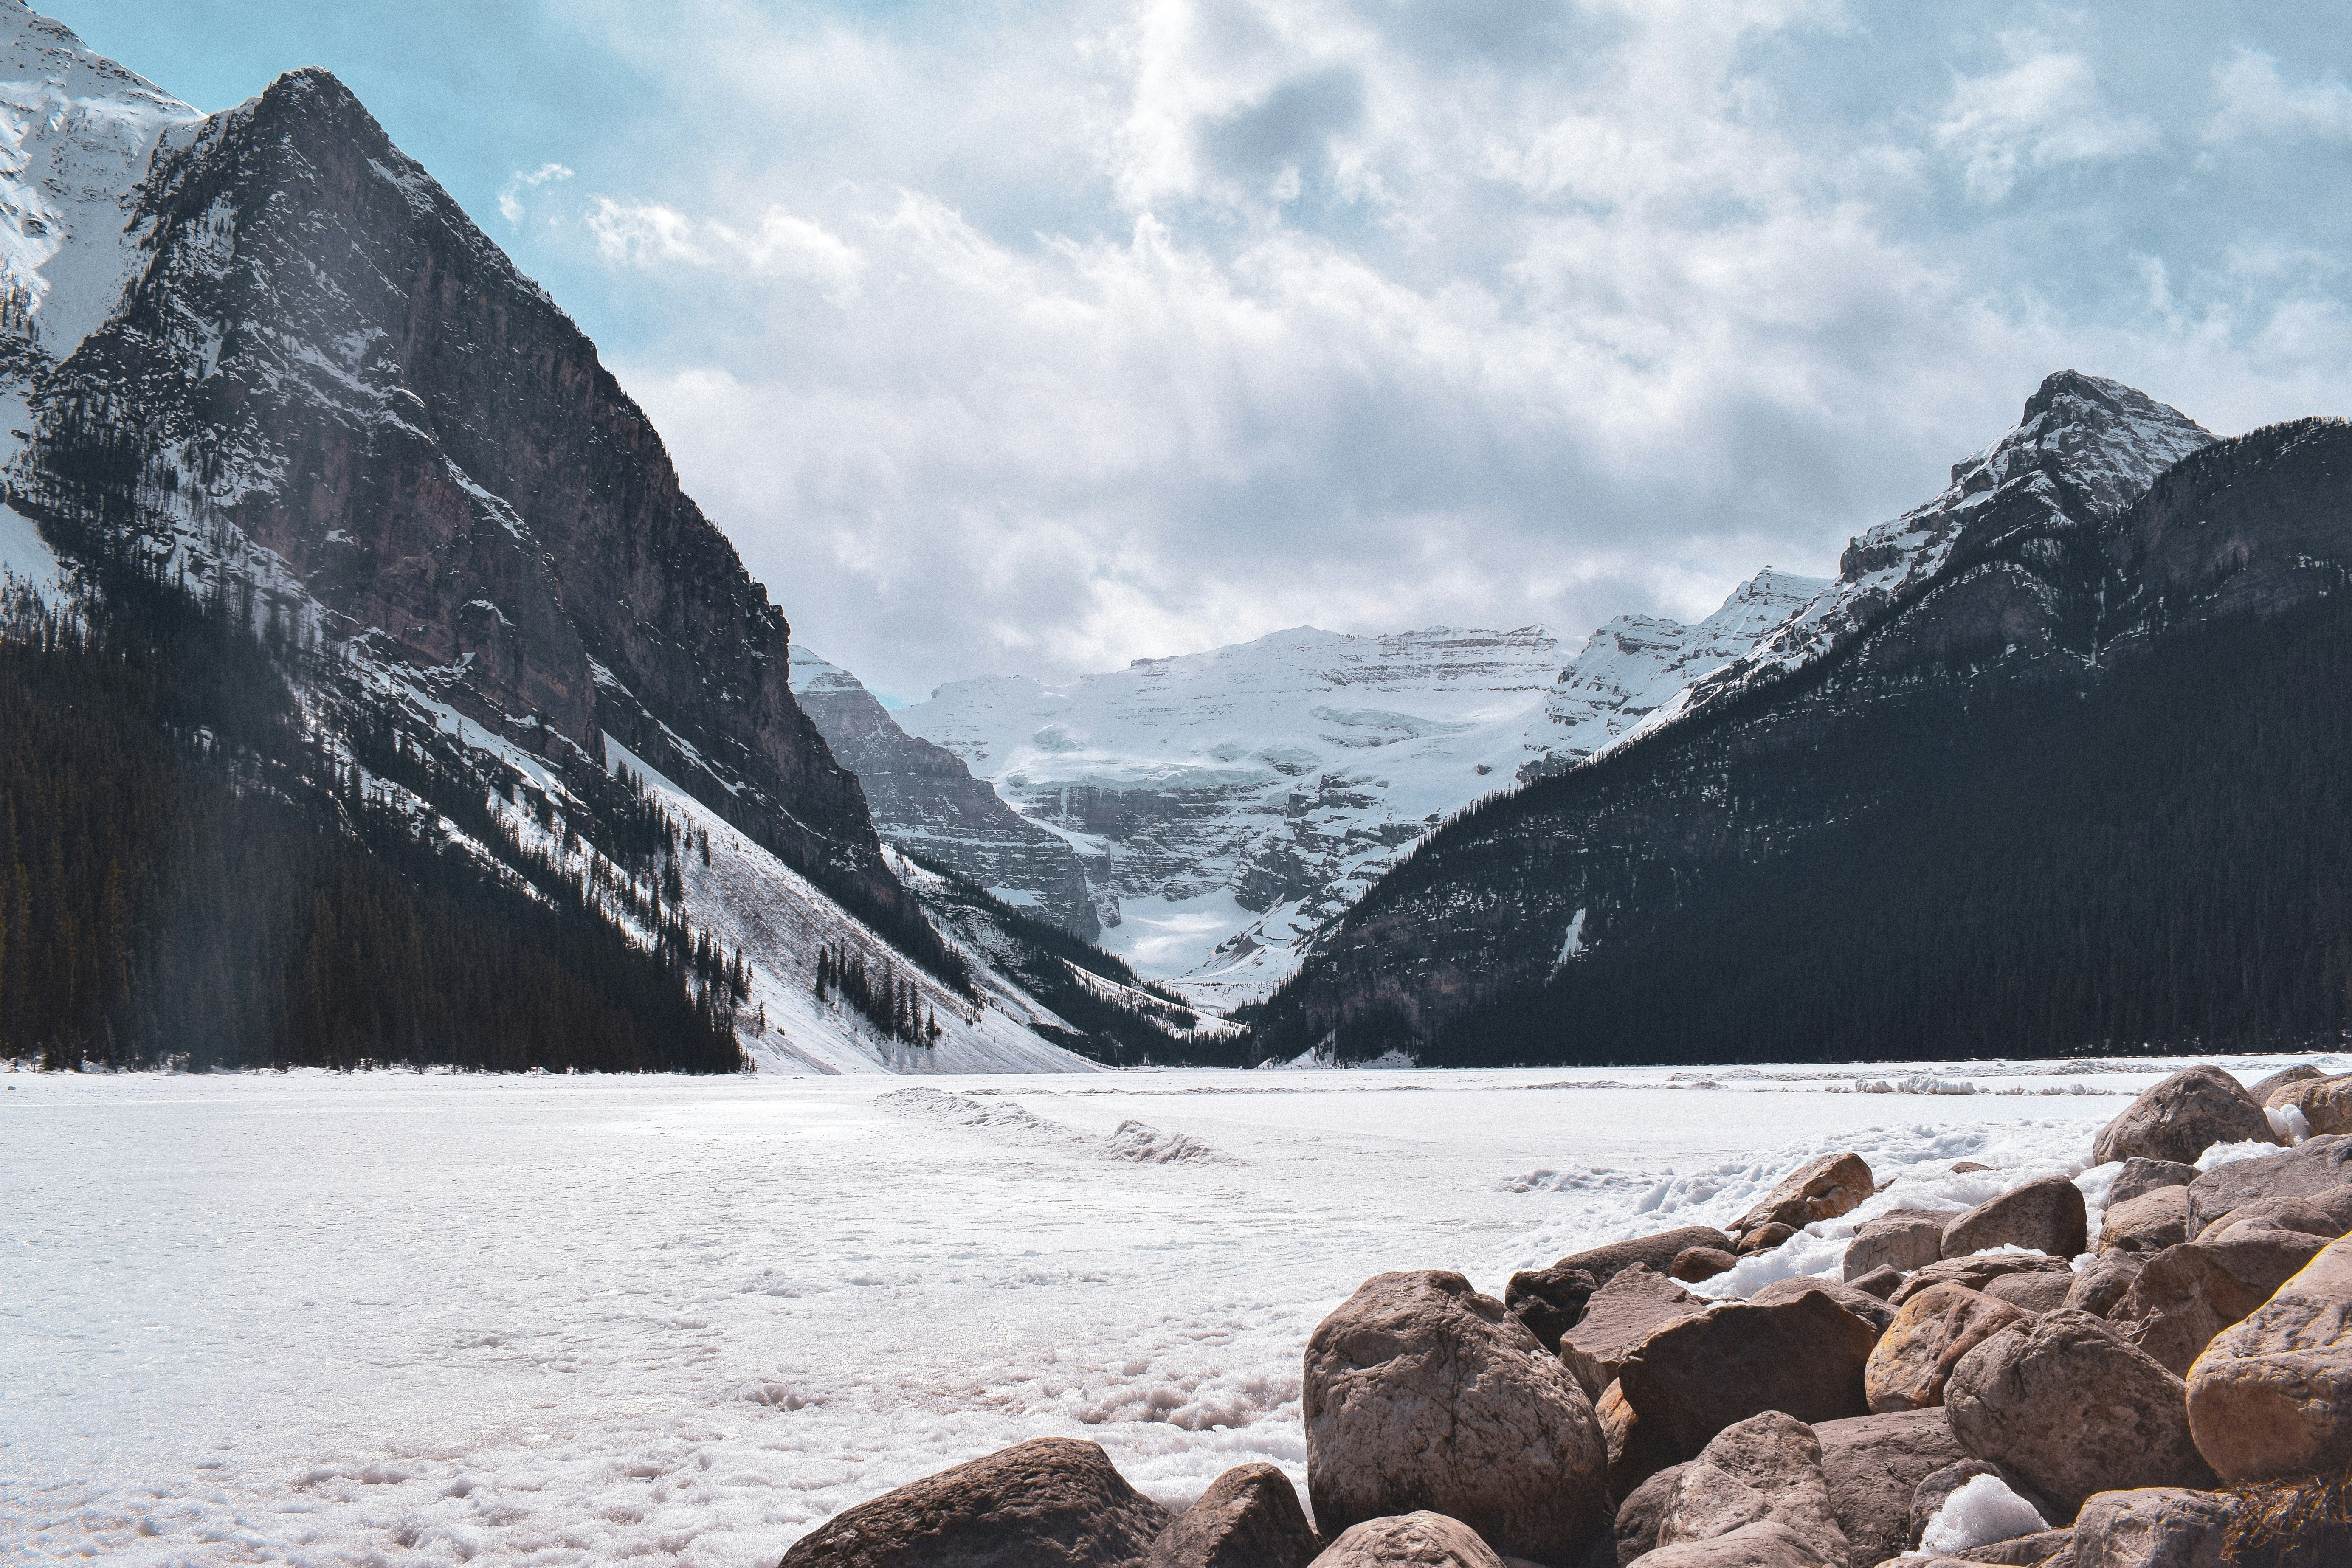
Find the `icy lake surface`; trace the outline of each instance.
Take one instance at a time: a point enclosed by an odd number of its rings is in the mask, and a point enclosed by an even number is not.
[[[1601,1241],[1733,1215],[1808,1154],[1854,1147],[1893,1189],[1868,1206],[1969,1205],[2030,1176],[2083,1167],[2094,1130],[2175,1062],[1717,1071],[1120,1073],[1087,1078],[624,1079],[318,1074],[118,1078],[0,1073],[0,1560],[177,1563],[599,1563],[625,1559],[763,1567],[830,1513],[917,1476],[1034,1435],[1094,1438],[1143,1490],[1181,1504],[1228,1465],[1267,1458],[1304,1481],[1299,1356],[1313,1324],[1367,1275],[1390,1268],[1451,1267],[1497,1294],[1510,1272]],[[1723,1282],[1743,1291],[1791,1267],[1835,1269],[1844,1225]],[[2289,1058],[2223,1058],[2249,1079]],[[2000,1169],[1953,1177],[1961,1159]]]

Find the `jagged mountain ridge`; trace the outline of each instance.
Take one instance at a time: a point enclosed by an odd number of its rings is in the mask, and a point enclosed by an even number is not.
[[[101,580],[132,580],[195,597],[283,654],[315,755],[335,776],[303,782],[302,798],[328,803],[362,791],[374,822],[404,816],[421,837],[478,861],[525,899],[532,877],[561,879],[643,947],[744,967],[734,1015],[754,1064],[800,1071],[1084,1069],[1087,1032],[1027,1002],[927,921],[886,859],[860,789],[790,693],[788,624],[677,482],[659,438],[579,331],[326,71],[295,71],[236,110],[199,116],[12,0],[0,0],[0,54],[23,74],[0,87],[12,160],[0,203],[11,304],[0,324],[0,387],[16,410],[0,548],[13,572],[49,584],[64,615]],[[925,1041],[812,994],[819,952],[861,963],[907,1016],[940,1025]],[[66,306],[104,300],[87,325]]]
[[[1078,856],[1065,840],[1018,816],[954,753],[906,732],[855,676],[795,643],[790,659],[792,691],[825,738],[836,759],[858,776],[878,830],[890,840],[943,865],[955,874],[1015,904],[1025,904],[1087,942],[1097,940],[1102,930]]]
[[[2210,686],[2279,659],[2330,658],[2327,626],[2262,630],[2308,605],[2323,616],[2352,559],[2345,426],[2334,421],[2275,427],[2219,445],[2186,418],[2113,383],[2062,372],[2035,393],[2017,430],[1955,470],[1955,486],[1936,502],[1857,541],[1837,584],[1748,659],[1564,777],[1546,780],[1438,835],[1336,926],[1259,1021],[1258,1050],[1281,1055],[1328,1041],[1347,1051],[1523,1049],[1530,1059],[1635,1059],[1680,1048],[1644,1031],[1671,1018],[1696,1052],[1805,1051],[1760,1020],[1815,1018],[1814,1050],[1849,1058],[1897,1048],[1861,1018],[1871,999],[1907,993],[1885,972],[1861,976],[1808,938],[1867,908],[1877,921],[1843,938],[1858,952],[1916,929],[1911,969],[1934,970],[1925,954],[1999,951],[1999,926],[1953,928],[1985,909],[2014,908],[2014,923],[2080,902],[2081,931],[2133,931],[2103,961],[2126,968],[2168,950],[2147,922],[2193,918],[2148,888],[2148,855],[2173,855],[2179,885],[2213,889],[2218,847],[2182,826],[2178,801],[2143,798],[2170,767],[2152,747],[2168,721],[2150,669],[2179,681],[2184,637],[2215,638]],[[1930,800],[2021,826],[2095,812],[2074,835],[2015,864],[1927,806]],[[2101,904],[2081,847],[2143,815],[2135,829],[2158,846],[2105,877],[2152,900],[2128,917]],[[2050,1006],[2051,1038],[2011,1039],[1999,1049],[2067,1051],[2096,1043],[2061,1027],[2158,1027],[2096,994]],[[1993,1015],[1948,974],[1945,994],[1913,1017],[1914,1042]],[[2250,820],[2273,805],[2267,779],[2235,775],[2193,735],[2182,749],[2242,795]],[[2074,772],[2105,778],[2104,796],[2043,766],[2100,724],[2115,739]],[[1986,876],[2032,879],[2063,864],[2086,883],[2018,889],[1982,906]],[[2314,755],[2335,744],[2324,712],[2286,719],[2309,730]],[[2215,709],[2214,732],[2256,703],[2250,692]],[[2285,894],[2264,920],[2319,919]],[[1948,907],[1905,904],[1909,888],[1940,887]],[[2299,811],[2270,816],[2282,836],[2302,832]],[[2131,984],[2150,995],[2179,992],[2151,974]],[[1946,839],[1976,859],[1959,867],[1937,850]],[[2116,802],[2117,822],[2096,816],[2095,800]],[[2053,998],[2076,980],[2053,975]]]

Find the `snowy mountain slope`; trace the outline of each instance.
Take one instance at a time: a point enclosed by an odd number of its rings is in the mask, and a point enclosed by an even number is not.
[[[1083,868],[1068,842],[1018,816],[986,784],[974,779],[960,757],[930,742],[908,734],[855,676],[794,643],[790,655],[792,689],[840,762],[859,777],[878,831],[887,841],[905,846],[1009,901],[1032,908],[1086,941],[1097,939],[1102,930]]]
[[[1559,647],[1548,632],[1531,626],[1507,633],[1435,629],[1369,638],[1300,628],[1207,653],[1151,660],[1050,688],[1023,676],[954,682],[895,716],[902,727],[954,752],[1025,817],[1066,838],[1085,865],[1106,923],[1102,944],[1148,976],[1176,981],[1186,994],[1211,1005],[1246,998],[1295,963],[1294,944],[1346,902],[1429,825],[1475,795],[1508,783],[1523,757],[1523,733],[1559,671]]]
[[[1522,779],[1571,767],[1664,707],[1687,687],[1744,657],[1832,585],[1827,580],[1799,576],[1768,568],[1735,591],[1717,612],[1690,626],[1658,616],[1622,616],[1601,628],[1561,674],[1545,703],[1542,722],[1528,732],[1531,759],[1518,769]]]
[[[1303,628],[1198,655],[1152,660],[1052,688],[1018,676],[950,683],[895,718],[963,759],[1024,816],[1066,837],[1076,848],[1106,916],[1105,946],[1207,1005],[1226,1007],[1261,996],[1297,964],[1314,936],[1436,822],[1488,794],[1570,766],[1628,731],[1695,680],[1740,657],[1828,584],[1767,569],[1696,626],[1648,615],[1622,616],[1602,627],[1563,666],[1559,643],[1539,626],[1507,632],[1450,628],[1361,637]]]

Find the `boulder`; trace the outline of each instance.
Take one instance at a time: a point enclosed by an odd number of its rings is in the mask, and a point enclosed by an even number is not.
[[[2032,1316],[2020,1308],[1955,1284],[1943,1284],[1911,1298],[1901,1307],[1868,1357],[1864,1373],[1865,1397],[1872,1412],[1909,1411],[1941,1405],[1948,1374],[1960,1358],[1993,1334]]]
[[[1986,1254],[1944,1260],[1915,1271],[1889,1299],[1890,1304],[1899,1308],[1913,1297],[1938,1284],[1956,1283],[1981,1293],[1991,1281],[2013,1273],[2043,1272],[2072,1276],[2069,1260],[2026,1253]]]
[[[2135,1156],[2192,1163],[2212,1144],[2273,1139],[2263,1108],[2233,1076],[2216,1067],[2205,1064],[2178,1072],[2145,1091],[2098,1134],[2094,1146],[2095,1163],[2127,1160]]]
[[[1769,1305],[1790,1300],[1808,1292],[1818,1292],[1830,1298],[1843,1309],[1871,1325],[1874,1331],[1883,1331],[1892,1321],[1894,1311],[1884,1300],[1861,1291],[1843,1282],[1818,1276],[1800,1276],[1775,1281],[1759,1288],[1747,1300],[1757,1305]]]
[[[2273,1102],[2281,1110],[2290,1106],[2300,1111],[2312,1135],[2327,1135],[2352,1132],[2352,1076],[2322,1079],[2296,1086]]]
[[[1696,1247],[1708,1247],[1728,1252],[1734,1249],[1734,1238],[1710,1226],[1692,1226],[1597,1247],[1559,1258],[1553,1267],[1558,1269],[1580,1269],[1591,1274],[1599,1286],[1606,1286],[1618,1272],[1638,1264],[1662,1274],[1671,1267],[1673,1260],[1684,1251]]]
[[[1786,1525],[1768,1521],[1747,1525],[1724,1535],[1699,1542],[1685,1542],[1660,1547],[1639,1560],[1640,1568],[1845,1568],[1844,1560],[1825,1555],[1818,1548]]]
[[[1654,1473],[1632,1491],[1619,1508],[1615,1522],[1616,1559],[1620,1568],[1656,1547],[1658,1529],[1678,1479],[1685,1466],[1675,1465]]]
[[[782,1568],[921,1568],[949,1563],[978,1568],[1140,1568],[1157,1537],[1171,1521],[1169,1510],[1129,1487],[1097,1443],[1040,1437],[937,1473],[844,1510],[788,1549]]]
[[[1316,1568],[1504,1568],[1503,1560],[1476,1531],[1463,1522],[1436,1511],[1418,1510],[1400,1515],[1380,1517],[1350,1526],[1314,1563]]]
[[[1588,1301],[1599,1288],[1599,1279],[1588,1269],[1556,1265],[1547,1269],[1516,1272],[1507,1282],[1504,1297],[1505,1307],[1529,1330],[1549,1352],[1557,1353],[1562,1335],[1580,1320]]]
[[[2341,1199],[2341,1190],[2352,1184],[2352,1136],[2317,1136],[2293,1149],[2255,1158],[2228,1162],[2199,1176],[2189,1186],[2189,1227],[2193,1237],[2221,1216],[2257,1202],[2303,1198],[2326,1209]]]
[[[1786,1527],[1825,1560],[1843,1564],[1850,1548],[1833,1510],[1817,1437],[1807,1425],[1775,1410],[1743,1420],[1718,1433],[1694,1460],[1683,1467],[1658,1525],[1658,1546],[1713,1540],[1761,1521]]]
[[[1317,1327],[1306,1349],[1302,1399],[1313,1513],[1327,1537],[1368,1520],[1432,1509],[1461,1521],[1497,1551],[1547,1563],[1566,1563],[1607,1530],[1611,1515],[1605,1444],[1589,1396],[1559,1362],[1546,1355],[1531,1332],[1456,1272],[1421,1270],[1375,1275]]]
[[[2069,1177],[2054,1175],[2028,1182],[1972,1208],[1948,1222],[1942,1234],[1942,1256],[1947,1258],[1965,1258],[1987,1248],[2014,1246],[2068,1259],[2087,1249],[2087,1209],[2082,1192]]]
[[[1677,1256],[1666,1272],[1670,1278],[1685,1282],[1699,1282],[1727,1271],[1737,1265],[1737,1257],[1729,1251],[1710,1247],[1686,1248]]]
[[[1843,1275],[1852,1282],[1883,1266],[1906,1273],[1938,1260],[1942,1256],[1943,1224],[1935,1219],[1919,1217],[1874,1220],[1858,1229],[1845,1254]]]
[[[2018,1477],[1992,1461],[1965,1457],[1922,1478],[1910,1500],[1906,1519],[1907,1545],[1925,1552],[1922,1543],[1927,1527],[1951,1495],[1978,1477],[1990,1476],[1999,1479],[2009,1491],[2024,1501],[2044,1521],[2060,1510]]]
[[[2326,1077],[2319,1068],[2306,1064],[2288,1068],[2263,1079],[2250,1088],[2249,1093],[2259,1103],[2268,1106],[2279,1103],[2283,1098],[2291,1095],[2300,1085]]]
[[[1834,1513],[1848,1542],[1850,1568],[1869,1568],[1911,1545],[1909,1508],[1923,1479],[1964,1457],[1940,1408],[1867,1415],[1822,1423],[1813,1427]]]
[[[1782,1180],[1765,1199],[1752,1207],[1732,1227],[1735,1234],[1744,1237],[1765,1225],[1782,1224],[1800,1228],[1815,1221],[1838,1217],[1853,1210],[1876,1191],[1870,1168],[1859,1155],[1849,1152],[1818,1157]]]
[[[2236,1502],[2227,1494],[2173,1488],[2147,1488],[2100,1493],[2086,1500],[2075,1523],[2074,1568],[2221,1568]]]
[[[1292,1484],[1281,1469],[1270,1464],[1254,1463],[1231,1468],[1220,1475],[1192,1505],[1166,1528],[1153,1542],[1146,1561],[1147,1568],[1304,1568],[1318,1555],[1318,1544]]]
[[[1613,1499],[1627,1500],[1654,1474],[1677,1466],[1680,1460],[1659,1438],[1659,1427],[1645,1432],[1635,1413],[1623,1397],[1621,1384],[1612,1382],[1596,1408],[1607,1445],[1611,1494]]]
[[[2111,1206],[2166,1187],[2174,1186],[2185,1187],[2200,1173],[2192,1163],[2135,1157],[2126,1161],[2111,1187],[2108,1201]]]
[[[1806,1290],[1789,1300],[1768,1304],[1731,1301],[1655,1331],[1627,1357],[1619,1371],[1620,1387],[1662,1464],[1694,1457],[1724,1428],[1769,1410],[1811,1423],[1867,1414],[1862,1372],[1878,1335],[1871,1326],[1820,1290]]]
[[[2352,1460],[2352,1237],[2333,1242],[2242,1322],[2217,1334],[2192,1365],[2188,1381],[2188,1412],[2199,1447],[2216,1470],[2234,1484],[2342,1472]]]
[[[1736,1249],[1740,1256],[1752,1256],[1771,1250],[1782,1245],[1798,1234],[1798,1227],[1785,1223],[1772,1222],[1759,1226],[1744,1234]]]
[[[2074,1281],[2070,1274],[2057,1271],[2013,1273],[1998,1277],[1986,1284],[1983,1294],[2036,1315],[2063,1307]]]
[[[2126,1337],[2171,1371],[2183,1376],[2214,1335],[2249,1315],[2328,1245],[2316,1237],[2291,1231],[2252,1231],[2211,1243],[2188,1243],[2164,1250],[2152,1258],[2122,1300],[2106,1314]]]
[[[1854,1289],[1883,1300],[1887,1300],[1900,1288],[1905,1277],[1892,1267],[1882,1266],[1850,1282]]]
[[[2298,1231],[2331,1240],[2352,1230],[2352,1184],[2331,1191],[2302,1196],[2284,1196],[2258,1199],[2221,1215],[2204,1226],[2195,1237],[2183,1239],[2211,1240],[2237,1228]]]
[[[2165,1186],[2109,1206],[2105,1212],[2099,1247],[2100,1253],[2126,1252],[2151,1254],[2188,1240],[2189,1191],[2186,1186]]]
[[[1581,1320],[1561,1337],[1559,1358],[1589,1393],[1596,1397],[1616,1378],[1623,1359],[1654,1331],[1704,1310],[1707,1303],[1693,1297],[1674,1281],[1638,1263],[1619,1271],[1587,1301]]]
[[[2063,1307],[2104,1318],[2122,1300],[2145,1267],[2147,1258],[2136,1253],[2107,1253],[2072,1278]]]
[[[1979,1173],[1992,1169],[1990,1165],[1973,1161],[1960,1161],[1949,1167],[1949,1173],[1955,1174]]]
[[[2139,1486],[2207,1486],[2213,1476],[2189,1437],[2184,1383],[2143,1351],[2123,1340],[2105,1321],[2062,1310],[2003,1330],[1974,1347],[1955,1364],[1945,1388],[1945,1404],[1955,1435],[1972,1455],[2001,1463],[2067,1517],[2094,1492]]]

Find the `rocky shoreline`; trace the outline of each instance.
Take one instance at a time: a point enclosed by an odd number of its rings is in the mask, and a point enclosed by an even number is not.
[[[1263,1463],[1229,1470],[1180,1514],[1134,1490],[1091,1442],[1039,1438],[929,1477],[842,1512],[785,1552],[782,1568],[2215,1568],[2352,1565],[2352,1079],[2296,1068],[2248,1089],[2219,1068],[2198,1066],[2153,1086],[2098,1134],[2081,1174],[2024,1180],[1970,1210],[1885,1209],[1854,1229],[1839,1274],[1779,1279],[1741,1299],[1709,1300],[1689,1289],[1853,1213],[1878,1193],[1867,1163],[1853,1153],[1827,1155],[1792,1173],[1727,1230],[1695,1226],[1588,1250],[1513,1277],[1499,1301],[1447,1270],[1387,1272],[1365,1281],[1308,1339],[1303,1394],[1312,1522],[1285,1473]]]

